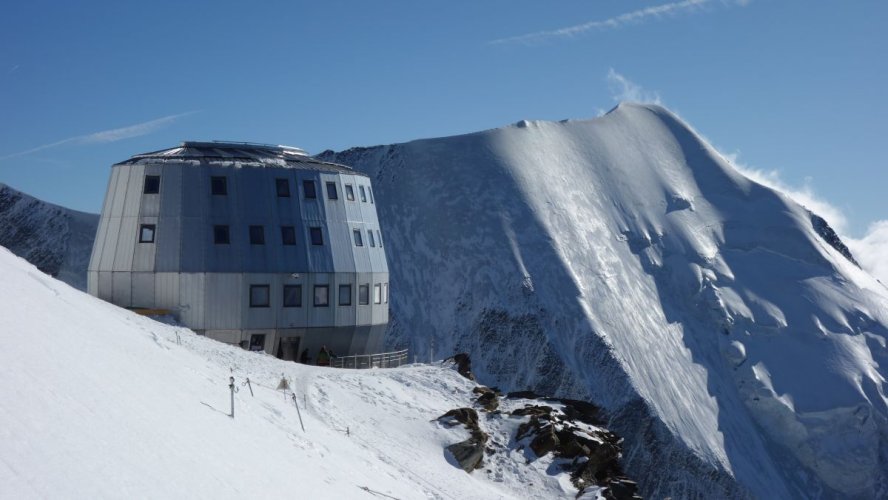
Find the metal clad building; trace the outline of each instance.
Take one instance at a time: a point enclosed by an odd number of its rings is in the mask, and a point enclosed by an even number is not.
[[[305,348],[313,358],[323,344],[342,355],[379,352],[388,318],[389,273],[370,178],[345,166],[317,161],[296,148],[245,143],[185,142],[179,147],[138,155],[113,166],[88,271],[88,293],[123,307],[168,310],[187,326],[211,338],[270,353],[285,359],[297,359]]]

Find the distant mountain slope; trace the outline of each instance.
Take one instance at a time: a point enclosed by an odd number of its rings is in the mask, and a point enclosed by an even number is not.
[[[372,176],[392,274],[392,344],[410,341],[416,353],[471,351],[480,379],[510,389],[532,388],[542,392],[592,399],[612,412],[611,427],[628,439],[627,469],[641,480],[644,494],[653,497],[888,497],[888,348],[888,291],[850,261],[852,257],[817,217],[781,194],[744,178],[677,116],[658,106],[622,105],[600,119],[554,123],[524,121],[510,127],[461,136],[320,154],[320,158],[350,165]]]
[[[82,290],[86,290],[86,272],[98,223],[98,215],[71,210],[39,200],[0,183],[0,246],[4,246],[35,265],[42,271]]]

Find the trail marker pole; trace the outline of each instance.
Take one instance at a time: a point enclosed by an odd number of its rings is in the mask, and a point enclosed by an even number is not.
[[[251,397],[254,397],[254,395],[251,384],[250,380],[247,376],[246,380],[243,385],[247,385],[250,391],[251,395]]]
[[[305,431],[303,421],[301,417],[301,413],[298,406],[298,402],[295,393],[296,392],[292,393],[292,398],[296,407],[300,422],[300,425],[303,431],[304,433]]]
[[[235,384],[234,382],[235,380],[233,376],[230,377],[230,382],[229,386],[231,395],[231,412],[230,414],[231,418],[234,418],[234,402]]]

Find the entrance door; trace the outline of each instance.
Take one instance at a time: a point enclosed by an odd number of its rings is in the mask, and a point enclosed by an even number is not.
[[[253,334],[251,336],[249,348],[250,351],[264,351],[265,347],[265,334]]]
[[[300,337],[292,337],[288,338],[281,338],[280,345],[278,352],[278,357],[283,360],[298,361],[299,355]]]

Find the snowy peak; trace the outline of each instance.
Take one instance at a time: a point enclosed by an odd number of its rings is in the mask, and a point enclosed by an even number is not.
[[[60,279],[82,290],[86,289],[86,271],[98,223],[98,215],[75,211],[42,201],[20,192],[0,182],[0,246],[4,246],[35,265],[42,271]]]

